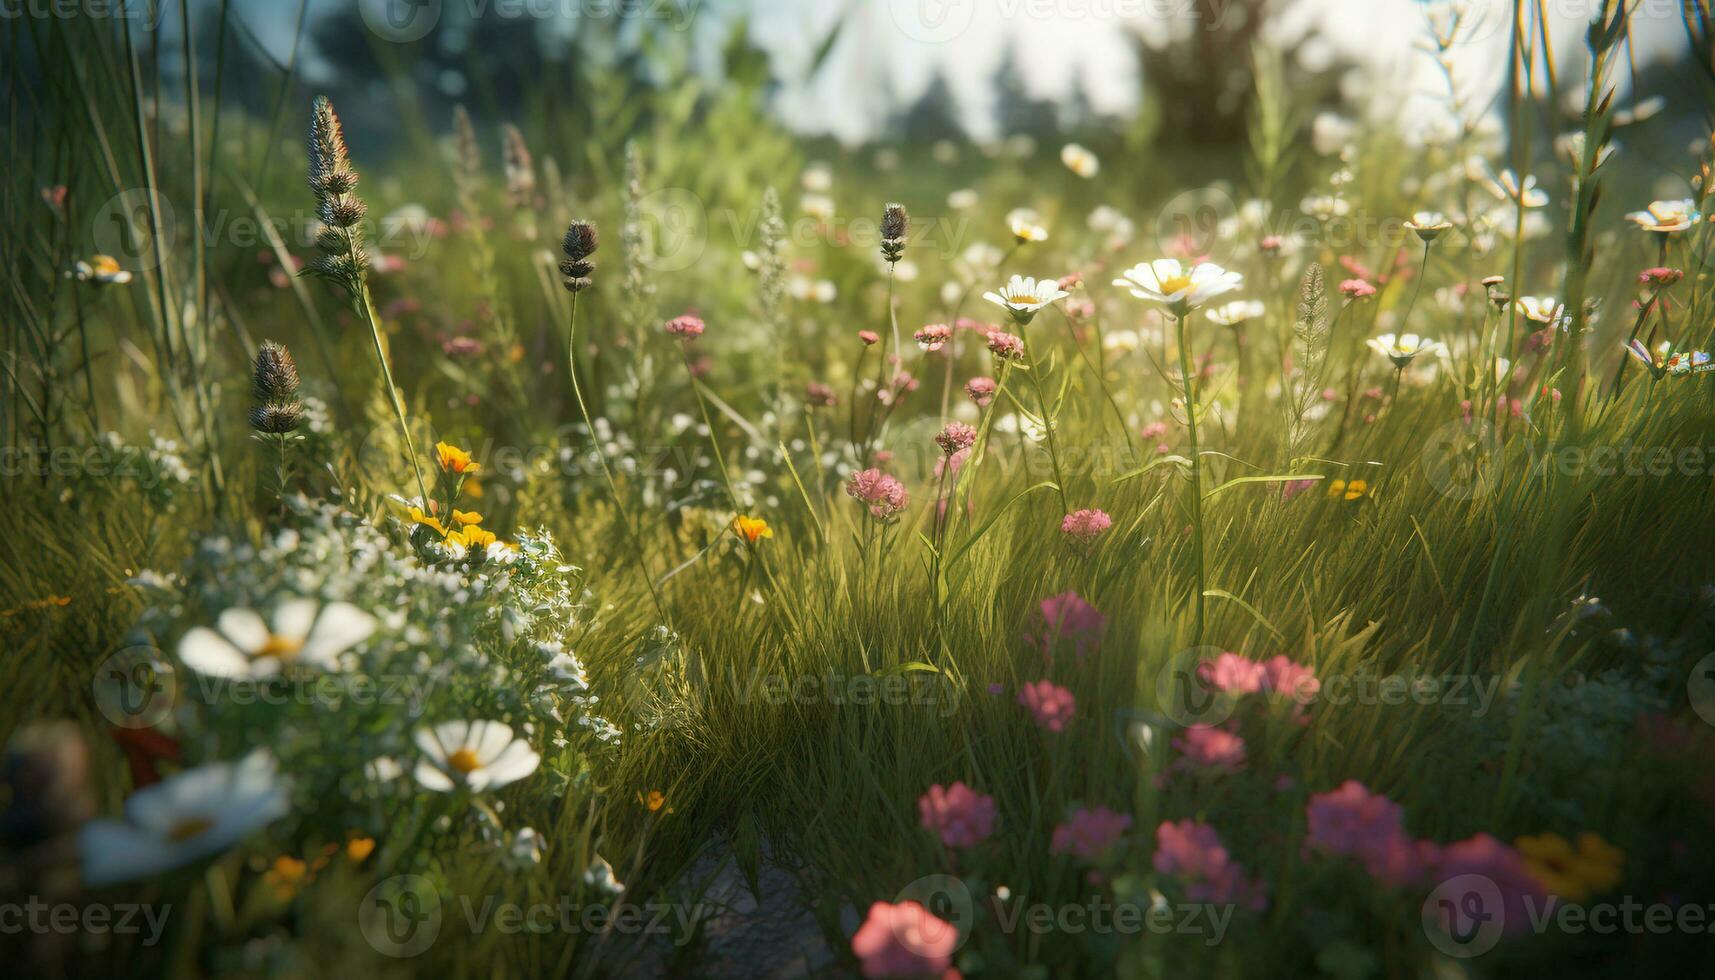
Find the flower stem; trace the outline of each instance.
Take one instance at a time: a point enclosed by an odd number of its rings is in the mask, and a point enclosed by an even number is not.
[[[1201,467],[1198,436],[1195,382],[1187,336],[1188,312],[1176,316],[1180,368],[1182,376],[1190,449],[1191,491],[1191,504],[1195,566],[1195,611],[1193,643],[1201,643],[1204,628],[1205,582],[1204,533],[1201,500]]]
[[[401,397],[393,376],[381,333],[379,320],[365,282],[359,279],[353,301],[354,309],[367,323],[388,394],[404,439],[424,506],[430,506],[430,497]]]

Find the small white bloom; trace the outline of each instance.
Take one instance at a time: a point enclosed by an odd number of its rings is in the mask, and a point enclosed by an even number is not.
[[[1402,369],[1418,356],[1425,353],[1445,354],[1446,349],[1444,345],[1430,338],[1408,333],[1397,337],[1391,333],[1381,335],[1366,342],[1370,349],[1390,359],[1396,368]]]
[[[202,674],[231,678],[256,678],[277,675],[287,664],[298,663],[321,669],[337,669],[340,654],[370,637],[377,625],[375,619],[349,603],[336,602],[321,606],[314,598],[296,598],[283,601],[274,610],[271,624],[253,610],[239,606],[220,613],[215,629],[199,626],[188,631],[178,645],[179,660]]]
[[[260,749],[237,762],[210,763],[179,773],[133,794],[126,802],[124,820],[95,820],[84,826],[78,840],[84,885],[95,887],[147,877],[220,852],[284,815],[290,809],[288,786],[278,775],[274,758]]]
[[[1048,278],[1038,279],[1014,275],[999,292],[986,292],[983,298],[1006,308],[1018,323],[1028,323],[1038,310],[1070,294],[1058,288],[1057,280]]]
[[[1515,302],[1518,312],[1530,320],[1547,325],[1558,325],[1567,319],[1564,307],[1558,300],[1549,297],[1521,296]]]
[[[1491,193],[1501,200],[1515,203],[1523,208],[1530,209],[1544,207],[1549,201],[1547,193],[1537,187],[1537,179],[1532,175],[1525,175],[1522,180],[1510,168],[1502,170],[1498,176],[1485,174],[1485,183]]]
[[[1077,143],[1068,143],[1061,149],[1061,162],[1077,176],[1088,179],[1096,176],[1100,168],[1099,159],[1094,153]]]
[[[530,827],[525,827],[517,831],[507,849],[506,864],[514,870],[525,870],[541,863],[544,843],[540,834]]]
[[[1129,289],[1135,297],[1167,306],[1179,316],[1204,305],[1210,300],[1238,288],[1243,276],[1212,263],[1200,263],[1187,270],[1175,259],[1159,259],[1149,263],[1141,263],[1125,271],[1113,284]]]
[[[523,739],[515,739],[511,727],[503,723],[490,721],[452,721],[416,731],[415,740],[424,757],[415,770],[416,781],[430,790],[446,792],[461,786],[475,792],[501,787],[531,774],[540,764],[540,756]]]
[[[800,200],[800,206],[805,213],[821,221],[830,221],[835,215],[835,205],[832,199],[824,195],[816,194],[804,194]]]
[[[980,199],[977,191],[970,188],[961,188],[948,193],[947,204],[950,209],[957,211],[966,210],[976,206]]]
[[[1211,322],[1227,326],[1235,326],[1248,320],[1259,318],[1265,313],[1264,304],[1258,300],[1235,300],[1210,310],[1207,316]]]
[[[1657,200],[1648,205],[1647,210],[1629,213],[1626,217],[1645,230],[1662,233],[1668,233],[1686,230],[1702,218],[1693,199],[1684,199],[1675,201]]]
[[[1035,211],[1027,208],[1018,208],[1008,213],[1005,220],[1009,230],[1015,239],[1020,243],[1041,242],[1048,238],[1048,231]]]

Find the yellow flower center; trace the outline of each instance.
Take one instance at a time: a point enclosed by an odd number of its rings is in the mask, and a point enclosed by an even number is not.
[[[469,748],[461,748],[447,756],[448,765],[462,774],[467,774],[480,768],[480,763],[475,752]]]
[[[181,820],[174,824],[167,834],[169,840],[176,842],[182,842],[198,836],[213,827],[214,821],[208,818],[196,817]]]
[[[1010,301],[1015,305],[1036,305],[1039,301],[1036,295],[1028,293],[1015,293],[1010,296]]]
[[[1162,293],[1170,296],[1190,288],[1193,283],[1189,275],[1179,275],[1167,278],[1160,283]]]
[[[302,649],[303,641],[299,639],[274,634],[270,634],[266,640],[259,646],[252,655],[257,658],[272,658],[283,661],[288,661],[295,658]]]

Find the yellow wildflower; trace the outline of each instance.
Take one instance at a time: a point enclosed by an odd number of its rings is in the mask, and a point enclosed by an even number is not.
[[[1586,832],[1578,836],[1576,846],[1560,835],[1551,833],[1517,838],[1515,844],[1531,874],[1552,894],[1571,902],[1580,902],[1617,885],[1622,877],[1625,853],[1594,833]]]
[[[753,545],[763,538],[772,538],[773,534],[771,529],[765,520],[744,515],[738,515],[734,520],[733,527],[734,531],[747,542]]]
[[[1348,501],[1354,501],[1368,495],[1369,489],[1366,481],[1360,480],[1345,481],[1341,480],[1333,480],[1329,483],[1327,495],[1331,499],[1344,499]]]
[[[469,452],[445,442],[437,442],[436,447],[437,461],[443,472],[466,475],[480,472],[481,464],[472,460]]]
[[[421,508],[413,506],[409,508],[408,515],[411,521],[417,524],[429,527],[434,530],[443,537],[447,535],[447,530],[439,520],[433,516],[425,513]]]
[[[483,519],[483,515],[476,512],[467,512],[461,511],[455,508],[452,512],[452,518],[454,523],[465,526],[476,525],[480,524]]]
[[[308,869],[306,862],[286,855],[281,855],[275,859],[271,867],[264,875],[264,882],[272,888],[281,901],[289,900],[307,877]]]

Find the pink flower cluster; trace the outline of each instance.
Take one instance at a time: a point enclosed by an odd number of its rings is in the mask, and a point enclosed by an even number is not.
[[[1048,731],[1057,733],[1062,732],[1075,715],[1075,699],[1070,691],[1045,679],[1025,684],[1018,695],[1018,702],[1031,712],[1038,726]]]
[[[1213,828],[1200,822],[1185,820],[1177,822],[1163,822],[1157,829],[1157,851],[1152,862],[1159,873],[1179,878],[1185,886],[1187,898],[1194,902],[1244,904],[1255,912],[1266,908],[1267,898],[1263,882],[1245,879],[1242,867],[1232,859]]]
[[[1197,673],[1203,684],[1215,690],[1235,695],[1263,693],[1293,701],[1302,706],[1313,700],[1320,690],[1320,683],[1311,668],[1293,661],[1283,655],[1278,655],[1259,663],[1231,652],[1224,652],[1198,666]]]
[[[1042,600],[1036,613],[1039,618],[1038,631],[1027,635],[1026,639],[1051,658],[1057,643],[1064,642],[1070,644],[1079,662],[1098,646],[1107,623],[1107,618],[1075,592],[1068,592]]]
[[[977,793],[960,780],[947,788],[938,784],[931,787],[918,801],[921,825],[937,835],[947,848],[970,848],[980,843],[992,834],[995,820],[996,806],[992,796]]]
[[[914,333],[914,339],[925,352],[935,352],[940,350],[952,339],[952,328],[945,324],[931,324],[923,327]]]
[[[988,334],[988,348],[995,357],[1004,361],[1022,358],[1025,351],[1024,341],[1017,336],[997,329]]]
[[[690,341],[702,335],[706,329],[703,319],[688,313],[675,317],[665,323],[664,328],[669,335],[677,337],[685,341]]]
[[[977,439],[977,432],[975,428],[962,422],[952,421],[947,423],[935,437],[935,441],[945,455],[950,456],[971,448]]]
[[[980,407],[985,407],[992,401],[997,389],[996,382],[991,378],[983,376],[972,378],[966,382],[964,389],[968,397]]]
[[[1502,908],[1480,910],[1488,916],[1501,920],[1505,934],[1517,934],[1530,930],[1531,908],[1540,908],[1548,898],[1547,890],[1529,871],[1517,850],[1485,833],[1479,833],[1468,839],[1443,846],[1433,872],[1434,880],[1446,882],[1465,875],[1477,875],[1493,884]],[[1443,928],[1465,923],[1450,923],[1442,920]],[[1493,893],[1483,899],[1493,901]]]
[[[904,485],[896,478],[876,468],[870,468],[853,474],[848,480],[845,488],[847,495],[865,505],[872,516],[878,520],[887,521],[906,508],[907,494]]]
[[[1100,806],[1093,809],[1078,809],[1067,822],[1057,825],[1051,837],[1050,850],[1052,854],[1071,854],[1082,860],[1093,863],[1101,861],[1109,851],[1132,826],[1132,817]]]
[[[946,980],[958,977],[958,972],[949,969],[951,957],[959,945],[957,927],[929,913],[919,902],[906,901],[897,904],[882,902],[872,904],[863,923],[851,940],[852,953],[861,961],[861,975],[871,978],[939,976]]]
[[[1242,768],[1246,760],[1246,747],[1242,737],[1224,729],[1207,725],[1192,725],[1174,740],[1174,747],[1185,756],[1184,761],[1190,765],[1204,769],[1232,773]]]
[[[1420,880],[1434,868],[1439,858],[1439,849],[1432,842],[1412,839],[1403,828],[1401,808],[1386,797],[1371,793],[1360,783],[1349,780],[1333,791],[1312,796],[1307,806],[1307,835],[1305,845],[1308,850],[1324,854],[1358,859],[1372,877],[1388,888],[1400,888]]]
[[[1064,516],[1061,525],[1061,531],[1068,538],[1084,546],[1089,546],[1112,527],[1112,518],[1100,509],[1089,508],[1075,511]]]
[[[1340,291],[1350,300],[1355,301],[1366,299],[1374,296],[1377,292],[1376,287],[1365,280],[1360,278],[1351,278],[1341,282],[1339,286]]]

